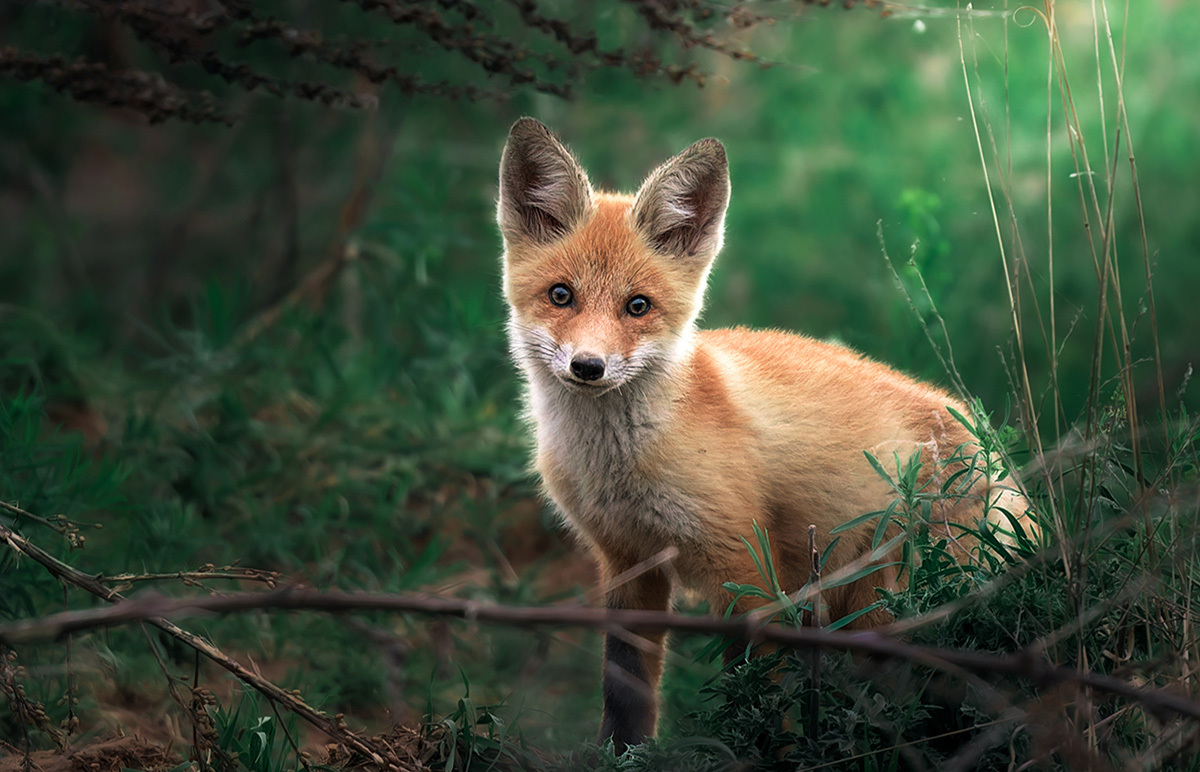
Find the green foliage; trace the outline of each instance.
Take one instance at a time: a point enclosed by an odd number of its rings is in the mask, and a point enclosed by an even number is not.
[[[15,501],[27,512],[48,514],[45,518],[30,519],[0,507],[0,524],[23,534],[50,542],[52,555],[65,559],[88,544],[89,538],[99,536],[87,521],[98,508],[120,507],[122,500],[120,489],[124,476],[120,466],[106,460],[95,460],[84,450],[81,437],[45,428],[44,392],[35,384],[26,391],[19,388],[11,398],[0,399],[0,486],[5,501]],[[40,566],[5,547],[0,554],[0,620],[11,621],[40,615],[63,604],[64,587]],[[44,706],[47,723],[56,726],[69,726],[78,700],[69,683],[70,675],[62,666],[62,652],[43,647],[22,652],[21,664],[39,677],[25,679],[22,685],[32,699]],[[16,738],[29,728],[37,741],[49,740],[38,727],[22,727],[9,700],[0,701],[0,736]],[[18,359],[0,365],[0,376],[22,368],[26,363]],[[7,656],[7,650],[0,646],[0,656]]]
[[[221,772],[292,772],[296,770],[323,772],[335,772],[333,766],[311,763],[309,756],[300,746],[303,738],[297,718],[293,715],[281,713],[253,690],[238,691],[231,699],[232,705],[227,708],[209,694],[200,710],[204,712],[205,745],[196,749],[204,763],[194,760],[182,763],[170,772],[181,772],[186,769],[215,769]]]
[[[868,459],[896,497],[888,508],[845,523],[837,533],[872,522],[877,559],[901,549],[907,584],[899,591],[880,590],[880,602],[901,622],[909,643],[936,649],[1002,653],[1043,650],[1058,665],[1117,675],[1125,662],[1164,662],[1186,637],[1187,615],[1149,623],[1165,596],[1193,598],[1200,589],[1200,574],[1180,566],[1195,550],[1194,516],[1167,520],[1154,527],[1154,546],[1115,508],[1093,524],[1101,536],[1072,546],[1088,555],[1087,582],[1071,579],[1080,564],[1068,565],[1056,550],[1038,554],[1034,538],[1015,522],[1003,541],[985,517],[975,528],[963,526],[960,538],[976,545],[970,565],[954,558],[946,539],[930,539],[929,519],[938,503],[957,503],[985,472],[1002,478],[995,456],[1008,454],[1017,438],[1006,424],[994,431],[984,419],[955,414],[980,444],[969,457],[960,452],[942,463],[964,468],[933,486],[938,475],[923,474],[921,459],[893,457],[889,465],[868,454]],[[693,745],[649,744],[605,768],[655,769],[681,765],[690,769],[925,769],[969,757],[972,770],[1002,770],[1071,732],[1063,717],[1041,724],[1028,718],[1052,709],[1056,697],[1030,682],[958,677],[915,662],[891,662],[854,658],[844,653],[790,654],[776,652],[740,659],[705,686],[706,706],[680,719],[671,736],[706,739]],[[1124,706],[1110,695],[1092,696],[1106,727],[1098,733],[1094,759],[1119,759],[1150,751],[1161,734],[1140,708]],[[796,624],[808,586],[791,595],[780,589],[770,556],[770,535],[756,527],[757,545],[745,544],[763,576],[763,587],[726,585],[730,593],[776,603],[782,618]],[[1130,472],[1124,448],[1113,448],[1106,465]],[[1070,744],[1046,768],[1072,769]],[[1155,549],[1174,555],[1154,564],[1137,557]],[[1169,684],[1170,667],[1150,677]],[[892,523],[901,533],[884,542]],[[1160,537],[1166,529],[1178,540]]]
[[[1116,89],[1109,74],[1098,84],[1091,15],[1063,9],[1058,30],[1092,167],[1077,171],[1047,77],[1047,31],[1025,18],[969,13],[885,18],[815,8],[753,40],[760,53],[783,64],[767,71],[717,62],[707,88],[653,89],[626,72],[587,72],[583,97],[572,104],[516,92],[509,103],[451,104],[381,92],[373,114],[247,97],[238,127],[141,126],[60,100],[39,85],[0,85],[0,499],[43,517],[45,524],[0,510],[0,522],[90,574],[171,572],[240,562],[324,588],[457,593],[484,601],[535,603],[575,598],[588,577],[553,535],[530,480],[517,377],[506,355],[493,209],[496,165],[506,126],[523,113],[553,124],[604,187],[631,191],[652,166],[701,136],[720,136],[729,150],[734,192],[704,324],[776,326],[839,339],[921,377],[960,384],[981,398],[961,420],[978,440],[959,475],[932,486],[914,459],[868,456],[895,500],[845,526],[868,525],[879,561],[897,546],[907,585],[877,602],[909,625],[907,639],[923,646],[1009,653],[1028,647],[1059,664],[1194,693],[1200,422],[1191,378],[1199,271],[1193,180],[1200,18],[1179,3],[1138,4],[1120,24],[1130,52],[1122,83],[1140,179],[1136,206],[1127,177],[1124,143],[1114,164]],[[982,771],[1035,762],[1054,770],[1104,763],[1196,769],[1186,752],[1166,754],[1178,728],[1101,693],[1084,700],[1026,683],[951,678],[922,667],[822,655],[816,684],[811,659],[775,654],[745,660],[717,679],[704,661],[722,645],[680,639],[665,678],[662,738],[621,755],[591,744],[600,709],[597,637],[364,614],[347,621],[299,613],[201,619],[196,628],[319,706],[365,723],[427,720],[442,769],[932,769],[961,751]],[[26,688],[58,726],[76,709],[91,726],[111,704],[166,703],[165,682],[192,677],[194,655],[133,627],[74,636],[70,666],[65,641],[19,650]],[[1030,490],[1042,535],[979,526],[975,564],[963,566],[926,527],[933,504],[957,496],[980,474]],[[279,716],[246,697],[214,714],[222,744],[247,771],[296,768]],[[0,619],[22,619],[93,603],[6,548],[0,551]],[[80,18],[49,25],[56,9],[34,3],[18,30],[66,52],[123,47]],[[763,584],[726,587],[736,597],[776,603],[784,624],[799,624],[807,607],[776,582],[769,535],[758,528],[745,545],[758,562]],[[589,16],[604,46],[626,44],[632,8],[557,4],[551,10]],[[316,298],[278,303],[332,255],[347,261]],[[1102,317],[1092,244],[1103,242],[1118,261],[1105,298],[1125,315]],[[982,168],[962,85],[957,18],[987,161]],[[1078,181],[1095,179],[1104,205],[1080,211]],[[1143,214],[1154,277],[1153,315],[1140,252]],[[456,65],[407,48],[404,55],[449,78]],[[0,737],[19,737],[24,725],[0,702]],[[378,34],[366,18],[326,36]],[[1000,227],[993,222],[983,170],[991,176]],[[879,259],[880,233],[901,289]],[[402,654],[384,656],[381,640],[404,641]],[[1014,312],[1005,281],[1024,292]],[[1130,325],[1129,363],[1118,333]],[[878,562],[837,581],[868,577]]]
[[[327,585],[395,592],[428,587],[464,571],[464,559],[451,553],[441,527],[449,520],[489,558],[501,553],[496,514],[525,499],[524,443],[512,407],[517,401],[508,363],[473,307],[437,303],[423,310],[423,323],[410,327],[408,314],[427,300],[430,280],[381,263],[367,261],[351,268],[362,280],[358,323],[390,341],[386,347],[372,345],[346,330],[347,307],[336,303],[322,314],[290,311],[253,339],[236,340],[247,316],[246,293],[211,283],[193,307],[194,328],[171,325],[156,337],[166,355],[152,358],[144,369],[120,374],[122,396],[98,400],[116,419],[111,444],[98,456],[79,434],[49,430],[45,394],[55,389],[48,368],[31,366],[56,338],[23,338],[28,355],[9,359],[5,373],[21,386],[0,401],[0,479],[4,498],[36,513],[63,513],[51,522],[67,539],[0,511],[0,522],[14,526],[58,556],[93,573],[167,572],[240,562]],[[209,626],[222,645],[247,646],[261,656],[296,660],[286,680],[323,705],[343,708],[379,704],[387,677],[377,649],[361,647],[361,634],[331,619],[277,616],[268,620],[230,619]],[[44,569],[5,550],[0,556],[0,608],[8,619],[30,617],[63,607],[63,589]],[[120,688],[139,692],[158,677],[140,636],[119,629],[106,636],[105,657]],[[62,645],[40,650],[53,675],[33,683],[51,707],[66,688]],[[514,635],[495,650],[485,650],[471,667],[495,672],[494,656],[508,660],[515,678],[525,660],[507,656],[518,645]],[[405,692],[427,679],[431,651],[424,651],[399,676]],[[535,596],[529,589],[509,588],[498,574],[481,592]],[[72,593],[69,606],[91,601]]]
[[[498,714],[499,705],[480,705],[471,697],[469,680],[463,675],[464,695],[459,699],[455,711],[433,723],[433,716],[427,730],[438,746],[437,758],[441,759],[446,772],[500,769],[527,769],[537,763],[537,757],[522,751],[515,736],[510,736],[511,728]]]
[[[847,654],[824,655],[819,664],[821,683],[814,685],[812,660],[798,656],[773,653],[743,661],[706,691],[710,706],[691,717],[694,732],[721,742],[723,752],[757,770],[783,770],[816,767],[838,770],[881,769],[909,768],[917,759],[936,762],[941,756],[928,750],[915,752],[902,746],[901,738],[931,736],[930,727],[946,725],[948,709],[926,693],[930,678],[907,667],[856,665]],[[820,719],[814,726],[801,712],[817,705]],[[707,768],[718,769],[720,755],[713,751]],[[817,702],[809,700],[815,690]]]
[[[758,598],[770,603],[777,603],[779,607],[778,616],[787,624],[799,627],[801,611],[806,608],[797,606],[789,595],[780,586],[767,531],[754,522],[752,526],[757,544],[757,548],[746,539],[741,537],[743,543],[764,582],[765,587],[727,582],[722,587],[733,595],[725,613],[726,619],[730,616],[739,602],[745,597]]]
[[[228,711],[219,705],[210,708],[216,740],[217,758],[221,767],[228,767],[228,772],[239,770],[246,772],[287,772],[306,766],[298,757],[298,749],[295,745],[298,726],[294,716],[288,717],[286,726],[281,726],[278,716],[262,713],[264,707],[255,693],[245,692],[238,696],[234,705]]]

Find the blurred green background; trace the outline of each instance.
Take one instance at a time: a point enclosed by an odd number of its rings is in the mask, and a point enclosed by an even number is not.
[[[1056,321],[1060,339],[1076,320],[1087,330],[1095,318],[1096,286],[1057,84],[1050,88],[1046,26],[1032,9],[1006,21],[997,2],[964,19],[943,10],[876,12],[762,4],[784,19],[732,37],[776,65],[767,69],[715,55],[694,55],[709,75],[703,89],[608,69],[585,74],[571,102],[527,89],[509,89],[507,101],[452,101],[379,90],[377,111],[337,110],[224,89],[242,119],[234,126],[138,125],[126,115],[72,104],[43,87],[10,84],[0,91],[5,173],[0,300],[54,316],[56,326],[105,351],[122,351],[165,322],[194,323],[190,305],[210,287],[228,296],[233,323],[278,296],[339,237],[339,211],[354,192],[356,166],[385,155],[368,212],[350,237],[391,275],[429,284],[422,310],[408,309],[417,325],[437,306],[474,335],[494,335],[503,313],[496,289],[498,240],[492,216],[497,158],[511,120],[530,113],[557,130],[600,185],[633,190],[648,170],[695,139],[716,135],[728,146],[734,187],[724,253],[713,278],[705,324],[784,327],[839,340],[918,374],[937,379],[939,367],[882,260],[877,223],[893,260],[914,259],[947,323],[969,388],[996,406],[1009,388],[996,350],[1009,354],[1011,324],[1000,256],[960,63],[961,35],[985,148],[998,148],[1000,169],[988,162],[1002,227],[1009,218],[999,179],[1003,171],[1045,322],[1049,326],[1047,188],[1053,187]],[[1194,178],[1199,58],[1191,51],[1200,23],[1182,2],[1142,3],[1113,25],[1127,63],[1125,91],[1156,285],[1164,368],[1176,384],[1196,352],[1191,289],[1200,285]],[[1101,199],[1117,131],[1117,93],[1109,66],[1098,84],[1090,5],[1067,2],[1057,13],[1074,100]],[[466,64],[422,49],[373,17],[307,9],[307,21],[327,32],[390,39],[387,52],[434,78],[471,79]],[[1113,227],[1128,307],[1145,301],[1142,249],[1122,133]],[[6,37],[72,53],[97,46],[87,21],[36,5],[10,22]],[[576,8],[572,16],[595,24],[602,44],[654,44],[630,8],[604,3]],[[1078,413],[1092,340],[1089,334],[1072,334],[1063,351],[1067,415]],[[1035,335],[1030,365],[1047,364]],[[1046,170],[1048,108],[1054,159]]]
[[[1057,84],[1050,88],[1046,26],[1032,9],[1006,22],[997,1],[961,22],[945,10],[899,11],[887,18],[869,11],[762,4],[785,18],[733,37],[777,66],[767,69],[715,55],[691,54],[709,74],[704,88],[605,70],[585,74],[572,101],[512,88],[506,101],[455,102],[379,89],[377,111],[338,110],[223,89],[243,118],[234,126],[138,125],[127,116],[71,103],[40,86],[8,84],[0,94],[4,153],[2,301],[54,315],[55,325],[102,349],[120,351],[164,322],[193,322],[188,306],[209,287],[217,287],[248,314],[292,285],[296,271],[317,263],[339,236],[338,212],[353,192],[356,165],[386,153],[368,212],[352,236],[368,257],[431,287],[423,311],[456,309],[473,335],[494,331],[504,313],[496,291],[498,240],[492,215],[497,157],[512,119],[532,114],[561,133],[599,185],[632,190],[652,167],[699,137],[717,136],[728,146],[734,187],[724,251],[709,297],[706,325],[776,326],[836,339],[919,374],[937,378],[939,368],[881,258],[877,222],[893,260],[914,258],[948,324],[968,386],[994,406],[1008,389],[996,348],[1008,353],[1011,322],[997,242],[960,62],[961,30],[984,146],[998,148],[1031,274],[1049,325],[1047,187],[1053,187],[1057,331],[1094,322],[1096,286]],[[1191,291],[1198,283],[1195,165],[1199,57],[1192,51],[1200,23],[1181,3],[1164,0],[1132,8],[1127,27],[1114,9],[1112,21],[1127,63],[1125,91],[1156,285],[1165,369],[1177,383],[1197,348]],[[1118,133],[1116,90],[1103,48],[1105,75],[1098,84],[1090,4],[1060,3],[1058,22],[1074,99],[1100,195]],[[369,16],[307,9],[309,24],[336,33],[391,40],[386,52],[436,78],[471,79],[466,64],[428,51]],[[1136,307],[1146,295],[1140,238],[1122,134],[1113,220],[1127,306]],[[70,53],[97,46],[87,21],[36,5],[10,22],[6,37]],[[576,8],[572,16],[595,24],[602,44],[653,44],[631,8],[604,3]],[[1092,340],[1074,333],[1063,350],[1068,416],[1077,413]],[[995,165],[989,168],[1002,224],[1008,219]],[[1054,160],[1046,170],[1048,108]]]
[[[649,49],[707,72],[704,88],[614,69],[583,70],[570,101],[487,77],[408,29],[333,3],[271,5],[332,37],[369,38],[372,52],[435,81],[473,82],[507,97],[472,101],[407,95],[302,59],[280,58],[262,41],[235,53],[264,67],[374,95],[377,107],[360,111],[232,88],[186,64],[167,67],[117,25],[46,2],[4,9],[0,43],[70,57],[99,52],[208,90],[240,116],[234,125],[148,124],[129,112],[73,102],[41,83],[0,82],[0,496],[33,512],[104,523],[81,555],[59,544],[59,555],[91,572],[168,571],[238,560],[320,586],[452,592],[512,603],[576,596],[591,586],[589,562],[560,536],[527,474],[517,375],[507,358],[494,211],[498,158],[512,120],[530,114],[558,131],[599,186],[631,191],[654,166],[700,137],[720,137],[729,152],[733,188],[724,249],[712,277],[703,326],[773,326],[838,340],[923,378],[950,384],[922,326],[944,324],[963,383],[999,417],[1013,406],[1014,323],[1004,274],[1019,262],[1027,362],[1035,401],[1045,401],[1051,382],[1048,346],[1060,348],[1057,380],[1067,425],[1085,409],[1097,324],[1097,278],[1092,256],[1107,215],[1081,203],[1080,182],[1094,184],[1105,207],[1114,170],[1111,217],[1125,316],[1132,328],[1135,394],[1147,422],[1159,420],[1151,321],[1156,324],[1168,409],[1200,402],[1181,388],[1200,353],[1200,46],[1200,17],[1185,0],[1158,0],[1109,9],[1130,133],[1122,128],[1106,37],[1095,38],[1091,2],[1058,3],[1062,60],[1092,171],[1077,176],[1048,32],[1039,11],[988,1],[960,15],[952,2],[891,13],[766,2],[752,6],[780,20],[745,30],[716,23],[717,34],[773,63],[766,68],[653,36],[631,6],[617,3],[543,3],[546,10],[595,28],[601,46]],[[595,637],[506,634],[480,641],[478,631],[451,630],[449,644],[415,621],[404,622],[416,653],[398,676],[408,711],[446,711],[460,691],[459,667],[484,701],[570,691],[579,707],[531,721],[574,742],[593,732],[598,665]],[[280,676],[334,709],[369,707],[385,700],[386,670],[355,631],[325,619],[278,617],[229,621],[235,647],[282,664]],[[0,578],[10,617],[59,609],[62,591],[44,572],[6,557]],[[136,681],[136,637],[113,630],[91,666]],[[312,272],[342,254],[354,257],[315,302],[283,300]],[[1127,148],[1132,138],[1157,312],[1150,318],[1139,215]],[[510,5],[495,4],[495,23],[540,52],[546,39],[521,27]],[[1117,367],[1108,341],[1100,376],[1108,392]],[[915,301],[914,312],[884,259],[885,249]],[[46,694],[62,688],[51,667]]]

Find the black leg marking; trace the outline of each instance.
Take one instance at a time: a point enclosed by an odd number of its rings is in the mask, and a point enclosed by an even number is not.
[[[601,742],[611,737],[619,754],[629,746],[641,743],[652,730],[655,697],[648,683],[642,655],[636,647],[610,632],[606,636],[603,679],[604,713],[600,736]]]

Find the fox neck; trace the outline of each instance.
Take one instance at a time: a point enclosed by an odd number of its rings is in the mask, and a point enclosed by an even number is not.
[[[538,445],[561,460],[572,459],[612,471],[632,463],[657,435],[660,428],[668,418],[683,386],[683,378],[691,358],[691,334],[689,330],[670,349],[625,384],[599,395],[592,395],[571,390],[543,367],[529,365],[525,366],[529,385],[529,408],[537,425]]]

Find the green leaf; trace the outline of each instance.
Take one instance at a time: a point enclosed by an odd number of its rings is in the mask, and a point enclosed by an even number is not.
[[[833,622],[823,629],[829,631],[835,631],[864,615],[883,606],[885,601],[879,600],[868,606],[851,613]]]
[[[965,475],[978,470],[972,465],[961,468],[950,475],[944,480],[941,486],[941,495],[949,495],[950,489],[956,481]],[[959,494],[964,493],[972,487],[976,480],[972,479],[967,481],[956,493]]]
[[[744,536],[738,535],[753,560],[760,575],[766,580],[767,576],[764,566],[758,554],[748,540]]]
[[[900,501],[898,499],[892,501],[881,516],[873,534],[871,544],[871,550],[877,549],[882,541],[888,526]]]
[[[839,534],[854,528],[861,524],[878,517],[884,514],[886,510],[880,510],[867,513],[854,518],[831,529],[830,534]]]
[[[895,482],[875,456],[868,451],[864,450],[863,452],[865,456],[878,475],[884,480],[895,490],[897,486]]]
[[[766,570],[763,576],[770,586],[777,594],[781,594],[782,590],[778,581],[778,574],[774,565],[770,544],[769,536],[766,530],[762,528],[758,525],[757,521],[752,521],[752,528],[759,543]]]
[[[722,585],[723,589],[727,590],[735,595],[734,602],[743,597],[757,597],[769,600],[773,600],[775,596],[764,589],[755,585],[727,582]]]
[[[898,561],[883,563],[871,563],[856,570],[843,577],[839,577],[829,582],[822,581],[822,590],[830,589],[854,583],[860,579],[887,567],[903,565]]]
[[[970,432],[973,437],[979,440],[980,436],[977,427],[969,420],[952,406],[946,406],[946,410],[960,423]]]
[[[840,535],[831,540],[822,553],[819,562],[819,567],[822,573],[833,550],[840,541]]]

